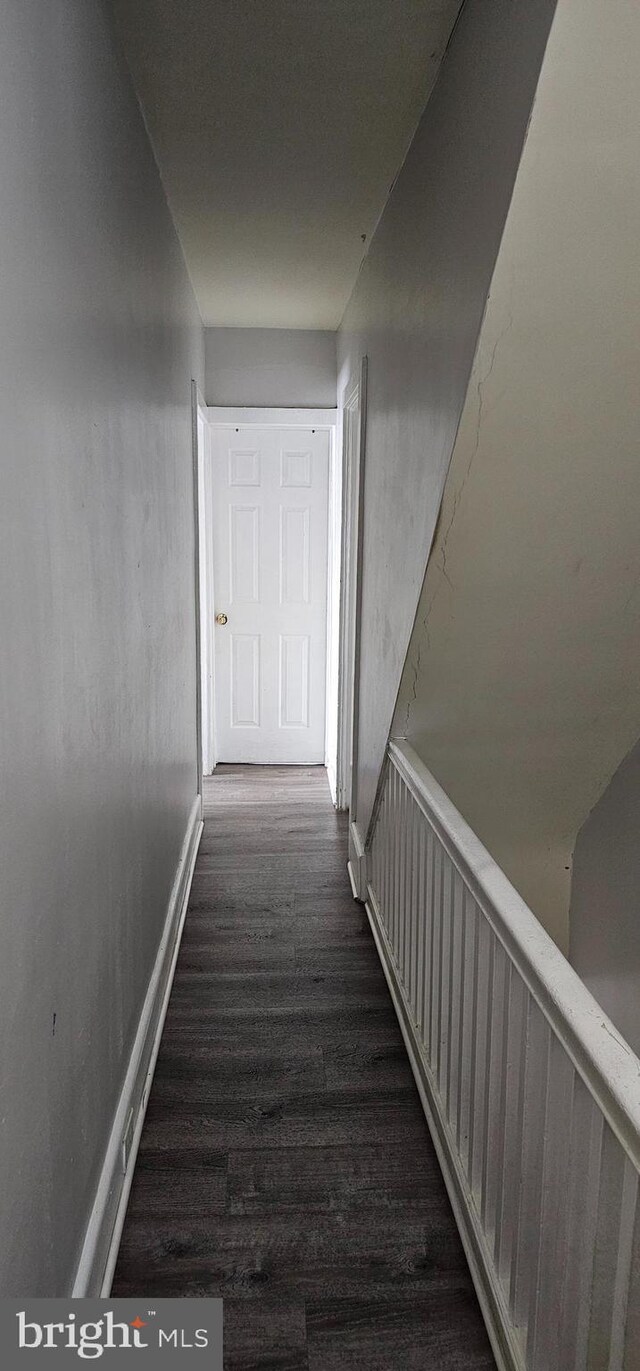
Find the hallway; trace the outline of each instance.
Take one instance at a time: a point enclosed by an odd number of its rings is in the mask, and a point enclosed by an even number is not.
[[[330,1371],[348,1367],[372,1371],[489,1371],[495,1364],[364,910],[352,900],[346,869],[346,819],[332,810],[324,769],[221,766],[205,786],[205,827],[193,882],[189,910],[142,1139],[112,1293],[116,1296],[223,1296],[226,1371],[293,1370]]]

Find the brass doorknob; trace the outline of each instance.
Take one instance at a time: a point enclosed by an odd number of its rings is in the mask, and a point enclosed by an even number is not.
[[[228,620],[226,613],[218,613],[215,617],[217,625],[223,626],[227,624]]]

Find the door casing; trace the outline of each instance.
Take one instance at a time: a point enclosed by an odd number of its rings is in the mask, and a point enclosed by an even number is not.
[[[287,428],[292,430],[312,427],[329,432],[329,507],[327,589],[327,676],[325,738],[327,743],[336,731],[335,722],[338,710],[338,677],[341,550],[340,535],[341,473],[337,459],[336,446],[337,409],[294,409],[247,407],[206,406],[206,416],[209,424],[221,427]],[[335,804],[336,756],[330,755],[325,745],[325,761],[331,786],[333,776],[332,796]],[[211,577],[211,593],[205,610],[212,625],[216,612],[213,597],[213,577]],[[215,684],[215,635],[211,632],[212,656],[212,678]],[[213,561],[213,536],[210,522],[208,542]],[[212,743],[212,759],[215,767],[215,737]],[[338,533],[336,537],[336,510]]]
[[[338,808],[350,811],[350,823],[355,825],[357,816],[357,787],[360,631],[362,588],[362,565],[366,412],[367,358],[362,357],[359,374],[351,377],[346,387],[343,405],[342,448],[342,490],[343,494],[340,605],[340,655],[338,677],[338,736],[336,802]]]
[[[211,773],[215,765],[215,726],[213,706],[214,677],[213,642],[209,612],[214,600],[213,567],[213,549],[211,523],[212,497],[211,474],[211,460],[207,408],[196,382],[192,380],[192,419],[196,620],[196,700],[198,779],[198,794],[203,794],[202,777]]]

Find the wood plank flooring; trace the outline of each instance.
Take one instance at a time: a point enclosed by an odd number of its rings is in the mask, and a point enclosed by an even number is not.
[[[114,1296],[223,1296],[227,1371],[493,1371],[494,1363],[462,1249],[364,912],[352,899],[346,871],[346,820],[333,812],[323,768],[220,767],[206,786],[206,821],[178,965],[142,1138],[113,1288]]]

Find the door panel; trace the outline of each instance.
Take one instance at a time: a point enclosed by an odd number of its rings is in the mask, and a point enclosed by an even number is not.
[[[280,728],[308,728],[310,715],[309,684],[309,670],[310,640],[309,635],[280,635]]]
[[[230,635],[231,655],[231,674],[230,721],[232,727],[260,728],[260,635],[240,634],[232,634]]]
[[[260,603],[260,571],[261,567],[260,510],[258,506],[231,505],[229,509],[229,603],[234,606]]]
[[[220,426],[212,426],[214,532],[215,613],[228,616],[225,625],[216,624],[216,732],[218,761],[278,764],[325,762],[325,698],[329,435],[326,431]]]
[[[282,606],[301,604],[308,605],[310,598],[310,510],[308,506],[304,508],[294,508],[280,503],[280,546],[279,551],[280,579],[280,602]]]

